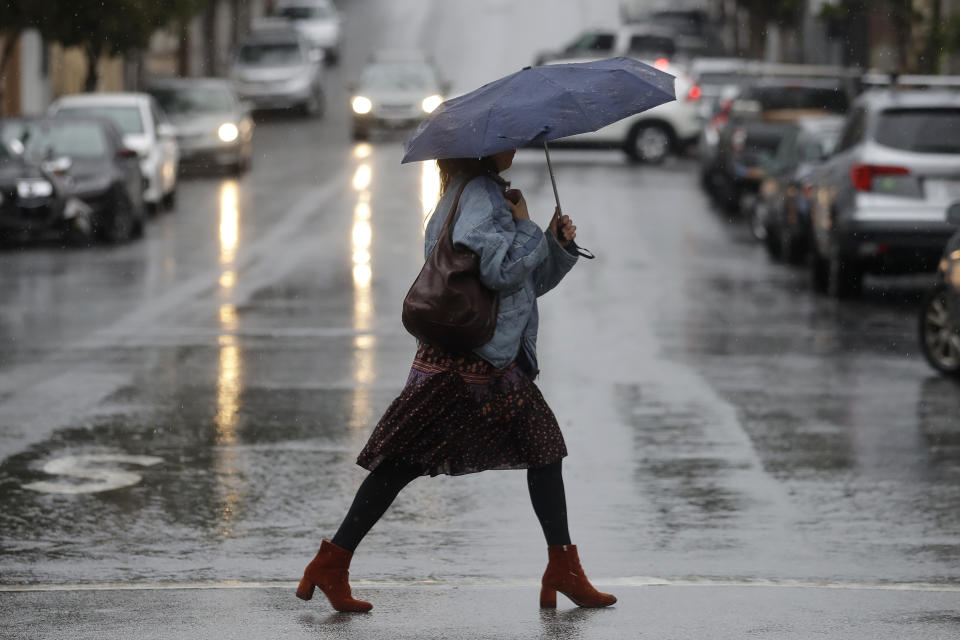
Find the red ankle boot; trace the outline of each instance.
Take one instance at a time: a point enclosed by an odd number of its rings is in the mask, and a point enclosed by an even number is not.
[[[349,566],[353,553],[325,539],[314,559],[309,563],[299,584],[296,595],[303,600],[310,600],[316,587],[320,588],[327,597],[334,609],[341,612],[366,612],[372,609],[372,603],[352,599],[349,581]]]
[[[548,547],[549,562],[542,579],[540,602],[541,608],[556,608],[556,592],[561,592],[577,605],[581,607],[605,607],[613,604],[618,600],[612,595],[600,592],[591,585],[580,564],[576,545],[557,545]]]

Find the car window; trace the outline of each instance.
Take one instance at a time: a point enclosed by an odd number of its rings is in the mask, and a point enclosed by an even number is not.
[[[242,45],[239,49],[237,59],[242,64],[253,66],[286,66],[300,64],[304,61],[299,44],[292,43],[259,43]]]
[[[837,153],[847,150],[858,144],[862,140],[865,133],[866,123],[866,114],[864,109],[860,108],[855,110],[846,121],[838,142],[834,150]]]
[[[818,109],[833,113],[846,113],[849,106],[847,96],[843,90],[831,88],[792,86],[765,85],[749,87],[744,94],[744,98],[760,103],[762,110],[795,110]]]
[[[298,5],[291,4],[278,7],[274,15],[291,20],[323,19],[332,17],[333,13],[329,6],[313,4],[308,4]]]
[[[86,115],[102,117],[112,121],[124,134],[142,134],[145,130],[139,107],[135,106],[106,106],[94,105],[72,106],[67,105],[57,110],[57,115],[66,115],[81,116]]]
[[[799,132],[795,129],[791,129],[781,138],[773,155],[771,164],[778,170],[785,169],[796,165],[798,153],[798,142]]]
[[[29,127],[22,137],[27,155],[36,159],[61,156],[92,158],[107,155],[109,147],[106,137],[101,127],[93,123],[65,122]]]
[[[876,133],[876,140],[878,144],[898,149],[916,152],[960,154],[960,109],[946,108],[890,109],[880,112]]]
[[[212,113],[230,111],[235,107],[232,93],[225,88],[211,87],[190,87],[188,88],[159,88],[151,90],[151,93],[157,101],[161,109],[167,114]]]
[[[437,85],[435,74],[430,67],[422,64],[397,62],[398,63],[380,63],[369,65],[364,69],[361,79],[361,85],[365,87],[384,88],[405,90],[428,89],[434,89]]]
[[[657,54],[671,56],[675,53],[676,49],[675,42],[669,37],[660,36],[645,34],[647,35],[634,35],[630,37],[628,47],[628,52],[633,55],[642,54]]]
[[[583,35],[568,46],[566,50],[572,52],[609,51],[613,49],[616,34],[603,32],[591,32]]]

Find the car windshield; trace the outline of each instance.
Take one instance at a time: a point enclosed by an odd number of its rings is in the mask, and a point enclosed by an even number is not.
[[[161,88],[150,91],[167,114],[214,113],[231,111],[235,105],[231,92],[225,88],[219,87],[192,87],[188,88]]]
[[[839,89],[824,87],[783,86],[756,86],[747,89],[743,95],[745,99],[758,102],[762,110],[795,110],[818,109],[833,113],[845,113],[848,108],[848,100],[845,92]]]
[[[890,109],[880,113],[876,136],[877,143],[893,148],[915,152],[960,154],[960,109],[928,108],[926,109]]]
[[[365,87],[404,90],[434,90],[437,84],[434,73],[430,67],[422,64],[396,62],[398,63],[379,63],[366,67],[361,78],[361,85]]]
[[[629,40],[629,53],[634,55],[641,54],[660,54],[670,56],[674,54],[676,49],[674,41],[669,37],[653,35],[632,35]]]
[[[135,106],[113,106],[85,105],[83,106],[65,106],[57,111],[58,115],[80,116],[85,115],[103,117],[111,121],[125,134],[144,134],[144,127],[139,108]]]
[[[275,15],[281,17],[291,20],[324,19],[332,16],[332,12],[328,6],[305,4],[303,5],[286,5],[281,7],[276,10]]]
[[[41,159],[62,156],[85,158],[103,157],[108,151],[108,144],[102,128],[94,123],[74,122],[64,122],[62,123],[47,123],[40,125],[27,127],[21,138],[29,157]]]
[[[303,59],[300,47],[295,43],[260,43],[256,44],[249,44],[241,46],[238,53],[238,60],[241,64],[253,66],[287,66],[301,64]]]
[[[566,47],[566,51],[571,52],[594,51],[608,51],[613,48],[615,37],[613,33],[588,33],[583,35]]]

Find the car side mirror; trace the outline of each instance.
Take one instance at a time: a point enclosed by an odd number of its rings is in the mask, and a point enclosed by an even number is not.
[[[954,225],[960,226],[960,202],[954,202],[948,207],[946,216],[947,222],[948,222]]]
[[[176,135],[176,128],[172,125],[168,123],[162,123],[157,126],[157,133],[158,137],[163,138],[174,138]]]
[[[136,151],[127,147],[119,147],[116,152],[116,157],[119,159],[133,159],[139,157]]]

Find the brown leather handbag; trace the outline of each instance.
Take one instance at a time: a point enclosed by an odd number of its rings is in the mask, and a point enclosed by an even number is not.
[[[463,190],[472,178],[467,178],[460,187],[437,240],[418,276],[410,288],[403,302],[402,321],[406,330],[422,342],[456,353],[467,352],[488,342],[494,334],[499,304],[499,294],[482,284],[479,277],[479,256],[468,248],[452,243],[453,219]]]

